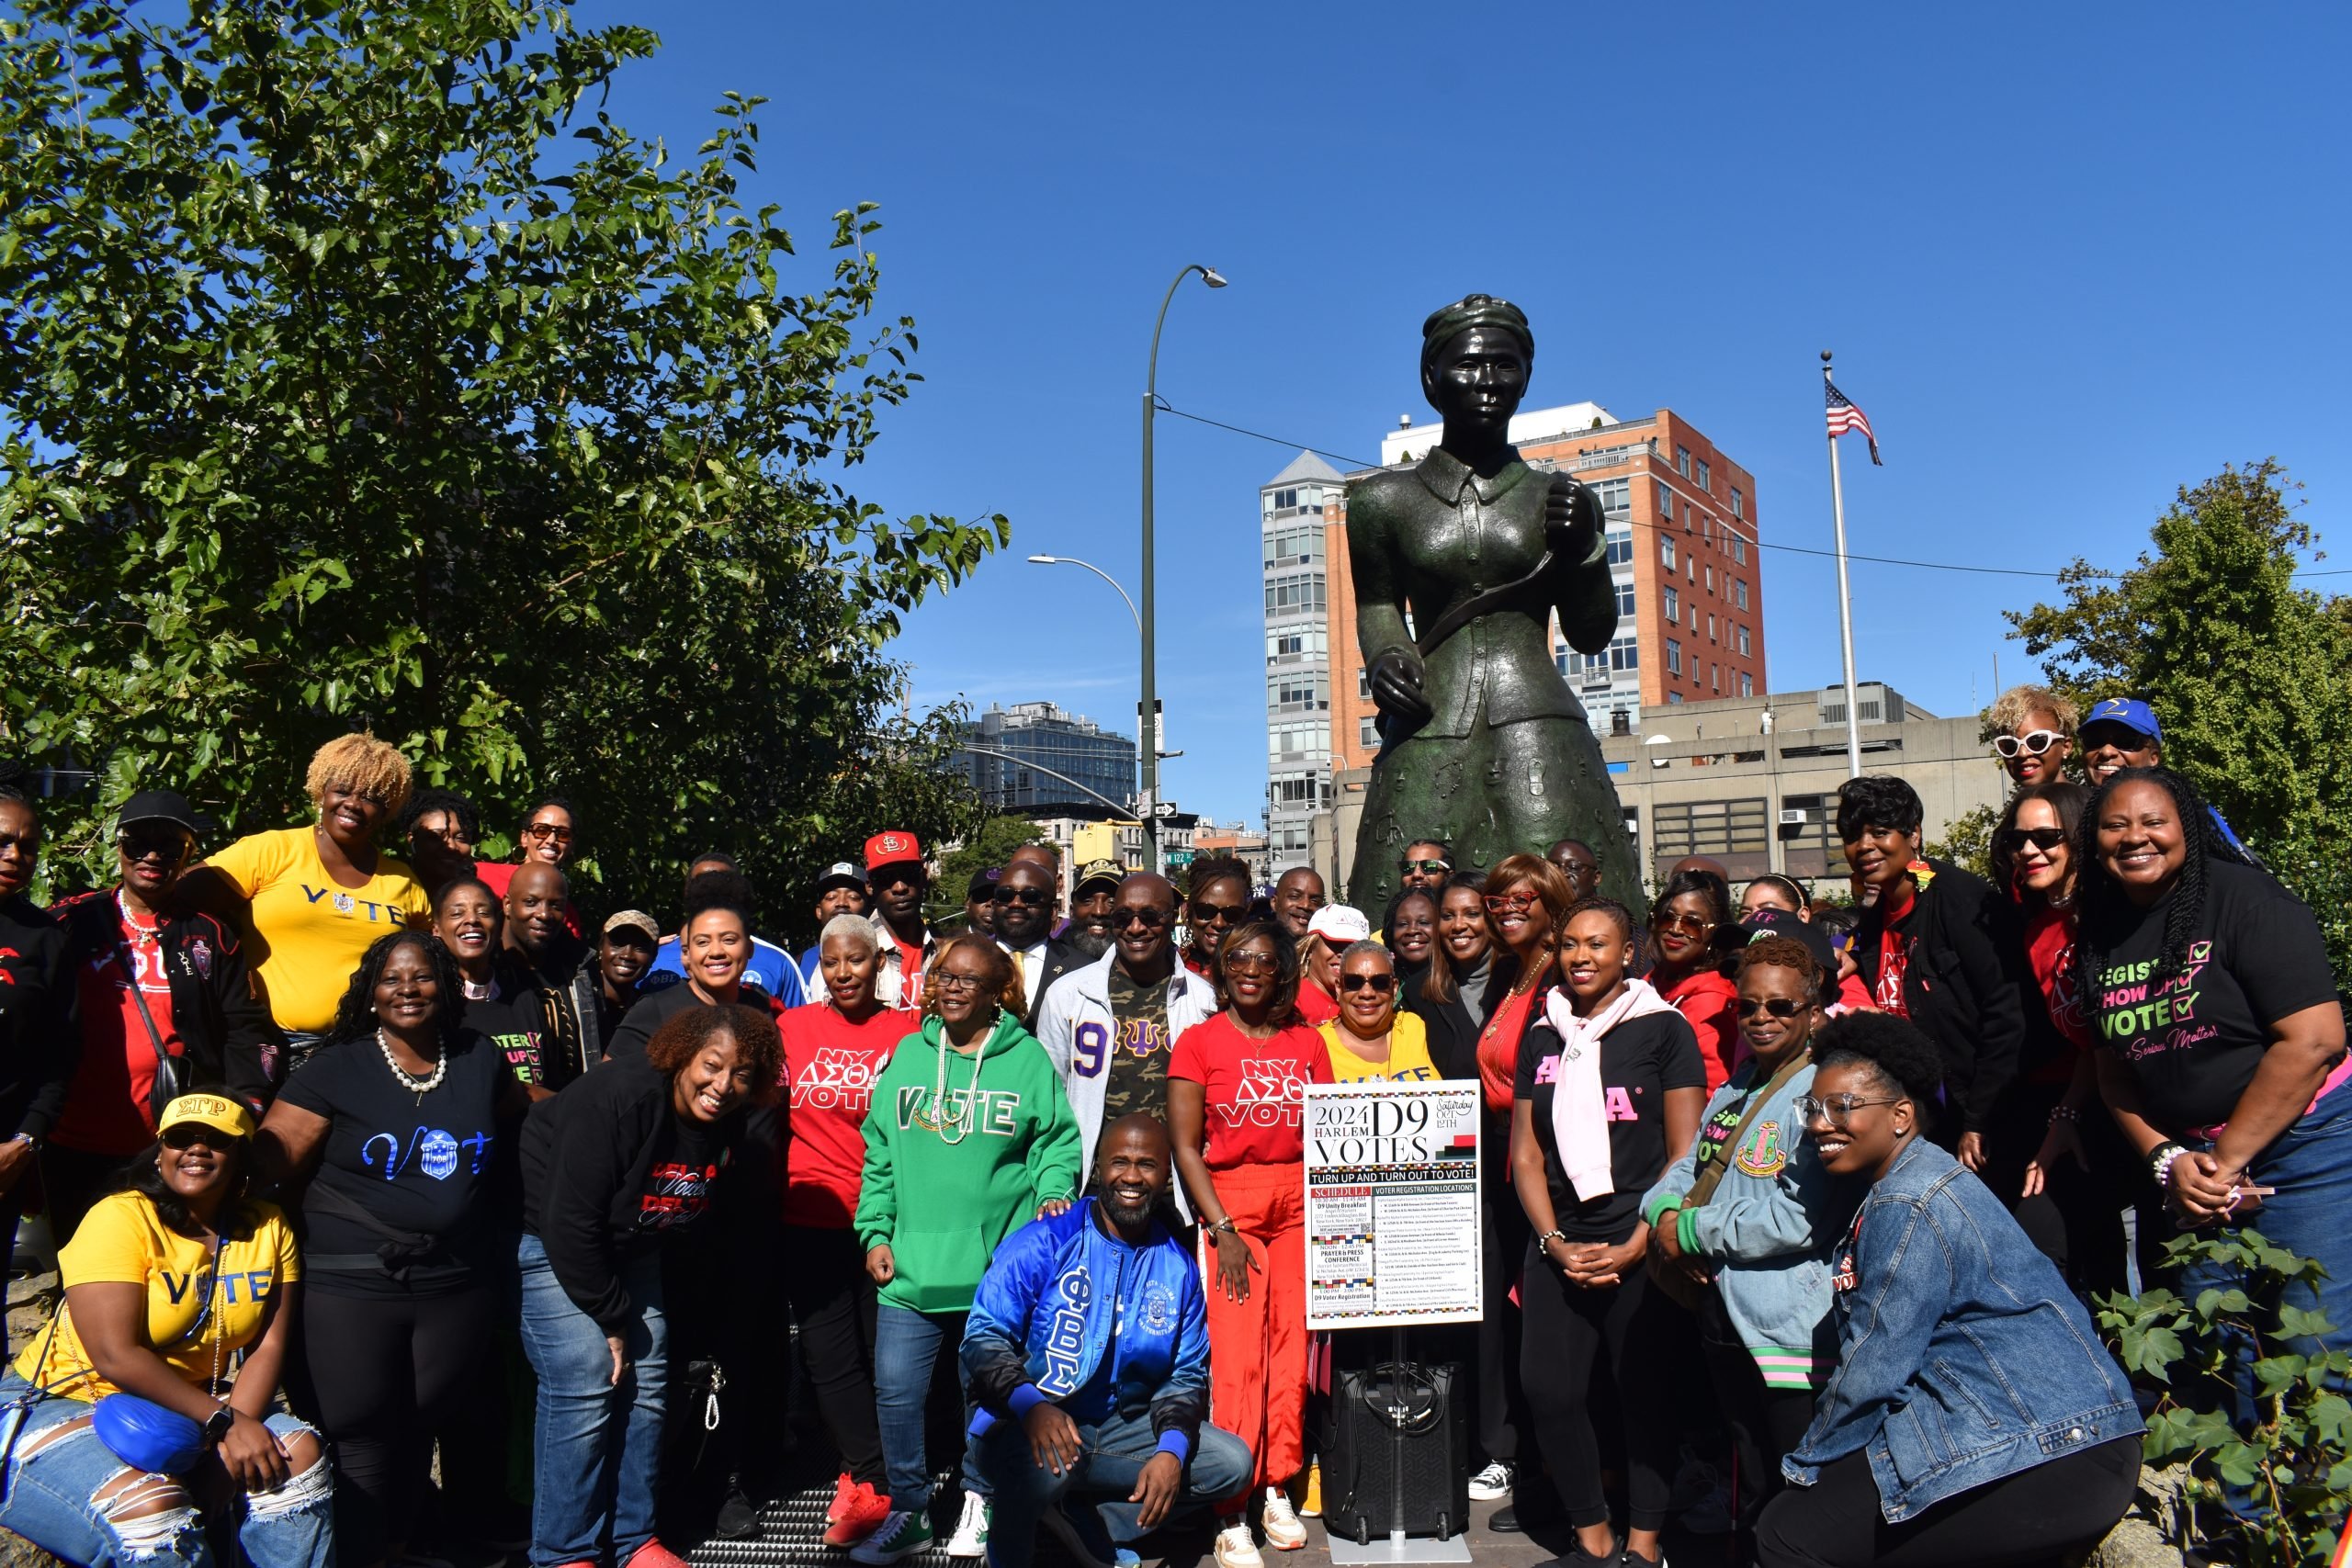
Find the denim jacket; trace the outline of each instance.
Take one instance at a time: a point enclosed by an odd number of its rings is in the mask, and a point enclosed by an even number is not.
[[[1814,1386],[1835,1362],[1829,1259],[1859,1194],[1823,1168],[1793,1105],[1810,1091],[1815,1069],[1809,1064],[1795,1072],[1758,1114],[1736,1148],[1724,1150],[1725,1169],[1709,1202],[1671,1218],[1685,1250],[1710,1262],[1726,1315],[1770,1389],[1804,1389]],[[1768,1077],[1752,1056],[1710,1100],[1701,1122],[1702,1130],[1721,1117],[1736,1124],[1749,1094]],[[1696,1176],[1695,1149],[1676,1161],[1643,1199],[1643,1212],[1654,1225],[1689,1192]]]
[[[1782,1467],[1792,1484],[1813,1485],[1824,1464],[1866,1450],[1886,1521],[1897,1524],[1946,1497],[2145,1428],[2127,1382],[2055,1268],[2034,1247],[1993,1194],[1950,1154],[1920,1138],[1905,1150],[1865,1198],[1833,1271],[1841,1362],[1820,1395],[1812,1427]]]

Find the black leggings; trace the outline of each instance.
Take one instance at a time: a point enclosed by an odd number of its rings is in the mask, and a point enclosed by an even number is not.
[[[2136,1434],[2043,1463],[1949,1497],[1897,1526],[1883,1519],[1881,1497],[1865,1452],[1856,1452],[1823,1467],[1815,1485],[1785,1489],[1770,1506],[1757,1530],[1758,1568],[2057,1568],[2075,1549],[2099,1541],[2131,1504],[2140,1469],[2142,1440]]]
[[[336,1471],[355,1507],[339,1511],[338,1555],[360,1568],[381,1560],[386,1544],[404,1544],[429,1481],[432,1435],[435,1423],[448,1416],[478,1373],[492,1326],[495,1293],[486,1285],[446,1294],[334,1294],[311,1287],[301,1292],[302,1371],[300,1413],[318,1426],[333,1445]]]
[[[788,1290],[799,1327],[799,1348],[823,1422],[853,1482],[870,1482],[877,1491],[887,1492],[887,1478],[877,1422],[873,1371],[876,1292],[864,1266],[864,1254],[853,1231],[786,1226],[783,1251],[795,1261]]]
[[[1521,1377],[1535,1435],[1571,1524],[1578,1528],[1606,1523],[1610,1516],[1601,1483],[1600,1450],[1588,1408],[1604,1363],[1622,1413],[1627,1457],[1630,1529],[1646,1530],[1664,1528],[1677,1450],[1670,1383],[1673,1359],[1689,1354],[1690,1317],[1668,1298],[1652,1291],[1645,1269],[1634,1265],[1614,1289],[1591,1290],[1567,1284],[1558,1267],[1530,1245],[1521,1290],[1524,1311]]]

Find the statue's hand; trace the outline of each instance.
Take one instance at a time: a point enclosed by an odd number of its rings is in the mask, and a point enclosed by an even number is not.
[[[1546,545],[1558,563],[1581,564],[1590,557],[1606,524],[1597,494],[1589,487],[1563,474],[1550,476],[1545,518]]]
[[[1412,724],[1425,722],[1433,711],[1423,693],[1424,667],[1419,653],[1408,647],[1388,648],[1374,660],[1367,676],[1376,709]]]

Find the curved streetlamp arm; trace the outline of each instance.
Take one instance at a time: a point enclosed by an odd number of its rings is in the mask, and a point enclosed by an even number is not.
[[[1079,558],[1055,556],[1034,556],[1029,558],[1037,564],[1068,564],[1082,568],[1095,574],[1112,586],[1127,606],[1140,634],[1141,617],[1132,598],[1114,576],[1092,563]]]
[[[1131,806],[1114,801],[1066,775],[1024,758],[993,748],[967,743],[959,746],[958,750],[1012,762],[1061,782],[1123,815],[1124,820],[1135,820]]]

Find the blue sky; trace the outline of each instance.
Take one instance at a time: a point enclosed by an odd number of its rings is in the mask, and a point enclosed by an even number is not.
[[[1027,564],[1033,551],[1085,557],[1136,586],[1138,412],[1153,310],[1180,265],[1216,265],[1233,287],[1179,294],[1160,356],[1160,390],[1177,408],[1366,457],[1402,412],[1430,418],[1414,381],[1420,317],[1471,289],[1505,294],[1527,309],[1540,343],[1529,407],[1593,399],[1623,418],[1670,405],[1754,472],[1762,539],[1823,547],[1831,531],[1816,351],[1837,350],[1839,385],[1871,413],[1887,466],[1845,453],[1850,546],[1859,553],[2052,570],[2075,555],[2124,564],[2175,491],[2231,462],[2280,456],[2324,529],[2352,480],[2344,360],[2352,275],[2352,113],[2332,73],[2352,51],[2352,12],[2339,6],[1606,7],[788,6],[770,0],[586,0],[580,20],[647,22],[666,48],[622,78],[615,117],[690,151],[723,90],[762,95],[764,162],[751,196],[782,204],[815,275],[830,213],[858,199],[881,202],[884,308],[917,317],[926,385],[892,417],[857,487],[886,509],[1008,513],[1014,545],[963,588],[917,613],[899,643],[919,704],[1046,699],[1131,728],[1136,646],[1125,608],[1087,573]],[[1163,416],[1159,423],[1160,669],[1173,796],[1189,808],[1256,820],[1263,802],[1263,683],[1255,492],[1293,451]],[[2049,581],[1859,565],[1854,571],[1859,666],[1937,712],[1960,712],[2029,671],[1999,614],[2052,592]],[[1827,560],[1767,551],[1763,574],[1770,687],[1800,691],[1838,678],[1835,575]]]

